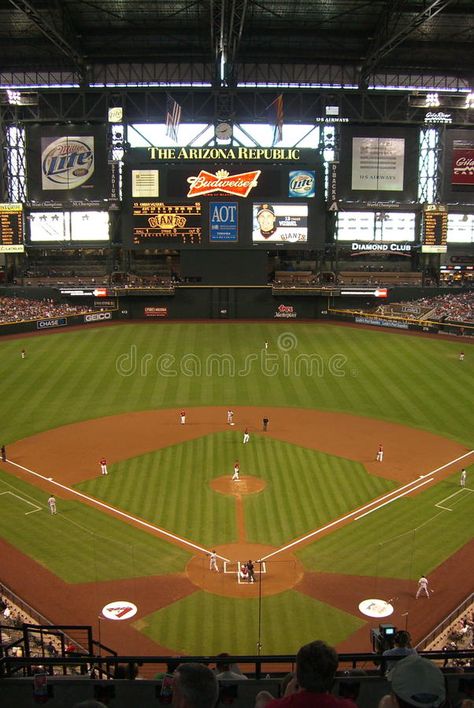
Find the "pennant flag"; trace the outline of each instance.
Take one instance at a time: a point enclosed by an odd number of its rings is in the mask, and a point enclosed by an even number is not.
[[[282,141],[283,135],[284,112],[283,95],[282,93],[269,105],[269,121],[274,127],[272,146]]]
[[[181,106],[167,93],[166,116],[166,135],[176,142],[178,139],[178,130],[181,118]]]

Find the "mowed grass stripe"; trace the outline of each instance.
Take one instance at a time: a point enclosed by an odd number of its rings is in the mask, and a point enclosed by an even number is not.
[[[191,555],[186,551],[77,501],[57,498],[58,514],[52,517],[46,505],[48,494],[25,482],[0,471],[0,491],[14,492],[20,499],[7,494],[0,495],[0,534],[10,543],[67,582],[74,583],[89,582],[176,572],[181,572]],[[23,498],[41,507],[40,511],[28,515],[24,513],[32,508],[24,502]]]
[[[335,531],[329,536],[320,539],[296,552],[308,569],[364,575],[374,575],[374,562],[377,562],[377,575],[384,576],[416,579],[422,573],[428,573],[465,544],[472,539],[472,519],[474,515],[474,493],[464,491],[455,497],[455,512],[445,511],[434,505],[460,489],[455,482],[444,481],[411,498],[402,498],[378,511]]]

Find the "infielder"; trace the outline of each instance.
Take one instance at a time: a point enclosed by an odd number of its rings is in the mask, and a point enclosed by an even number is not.
[[[384,453],[382,444],[379,444],[378,450],[376,456],[376,461],[381,462],[383,461]]]
[[[234,465],[234,470],[232,478],[232,481],[239,481],[240,479],[240,466],[237,460]]]
[[[47,501],[50,511],[51,514],[53,515],[57,513],[56,501],[54,495],[51,495],[48,499],[48,501]]]
[[[102,458],[100,461],[101,474],[103,475],[107,475],[108,473],[107,466],[107,462],[105,458]]]
[[[234,414],[232,410],[230,408],[227,412],[227,424],[232,425],[233,425],[233,416]]]
[[[250,438],[249,432],[247,427],[244,432],[243,439],[243,443],[245,444],[249,442]]]
[[[463,489],[466,485],[467,473],[465,468],[463,468],[461,472],[460,481],[460,485]]]
[[[416,599],[418,599],[421,594],[424,593],[426,597],[430,598],[430,593],[428,587],[428,580],[425,576],[421,576],[421,577],[418,582],[418,589],[416,595]]]
[[[217,562],[217,555],[215,550],[213,550],[210,555],[210,562],[209,569],[214,571],[219,572],[219,568]]]
[[[183,426],[186,422],[186,414],[184,410],[183,409],[180,413],[180,422]]]

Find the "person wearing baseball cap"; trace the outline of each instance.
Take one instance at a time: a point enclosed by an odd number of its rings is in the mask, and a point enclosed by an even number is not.
[[[401,708],[411,707],[418,708],[437,708],[443,704],[446,698],[445,678],[442,672],[433,662],[418,655],[413,654],[397,662],[395,667],[390,672],[388,677],[394,697]]]
[[[272,205],[267,203],[264,203],[258,207],[256,216],[260,229],[261,234],[264,238],[268,238],[274,234],[276,230],[276,218],[274,209]]]

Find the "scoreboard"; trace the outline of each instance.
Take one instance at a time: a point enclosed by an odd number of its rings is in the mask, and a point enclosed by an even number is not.
[[[25,251],[24,242],[23,207],[21,203],[0,203],[0,252],[5,253],[19,253]]]
[[[324,174],[323,161],[319,151],[313,149],[224,147],[198,148],[165,148],[152,147],[130,149],[125,156],[122,228],[122,242],[132,248],[212,249],[314,249],[325,242]]]
[[[447,253],[447,247],[448,213],[446,207],[442,205],[426,205],[423,211],[422,234],[422,240],[421,253]]]

